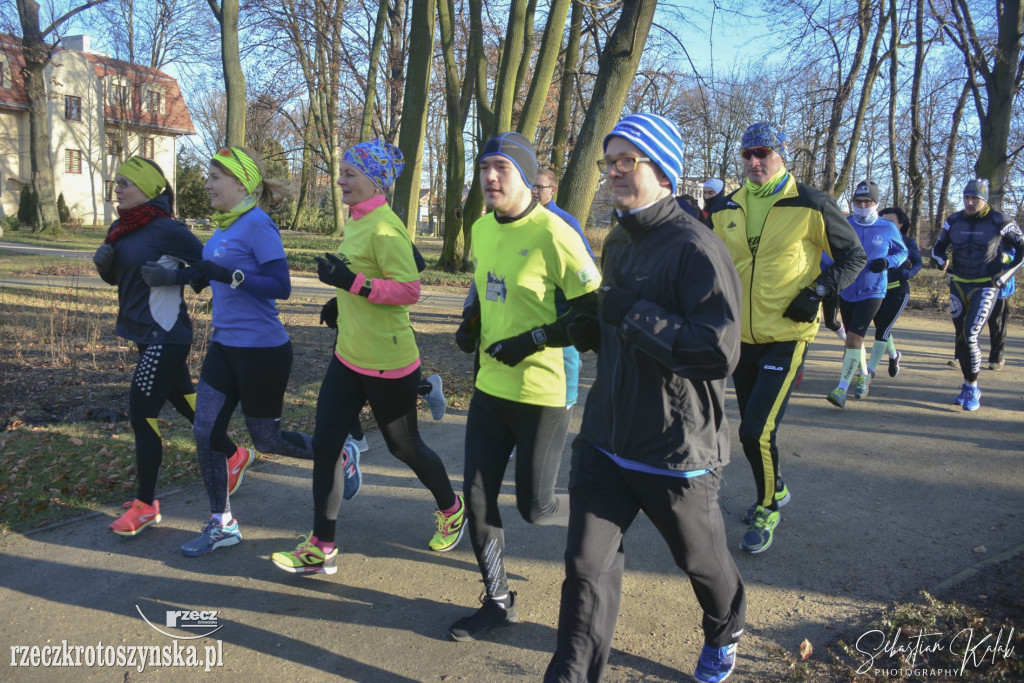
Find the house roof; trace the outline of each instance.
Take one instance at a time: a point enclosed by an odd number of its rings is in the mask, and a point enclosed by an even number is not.
[[[172,134],[195,134],[194,125],[176,79],[158,70],[97,54],[85,52],[81,54],[92,67],[96,77],[100,79],[112,76],[119,76],[133,83],[129,109],[124,110],[118,105],[111,105],[104,97],[104,118],[107,123],[120,124],[151,129]],[[0,54],[9,58],[11,63],[11,88],[0,89],[0,108],[28,109],[28,100],[20,70],[25,66],[20,37],[0,33]],[[142,107],[142,87],[149,84],[158,85],[164,92],[164,113],[144,111]],[[64,47],[56,51],[65,51]]]

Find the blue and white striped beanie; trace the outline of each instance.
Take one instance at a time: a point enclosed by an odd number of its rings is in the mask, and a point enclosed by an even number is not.
[[[610,133],[604,139],[602,148],[606,149],[610,138],[614,136],[622,137],[634,145],[650,158],[670,180],[673,195],[677,192],[677,182],[682,173],[683,161],[683,154],[681,132],[675,124],[663,116],[647,113],[640,113],[627,116],[618,122]]]

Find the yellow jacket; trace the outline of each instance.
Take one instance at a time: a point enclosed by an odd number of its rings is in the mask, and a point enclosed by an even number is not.
[[[725,242],[739,274],[743,293],[742,308],[742,343],[757,344],[786,341],[813,341],[819,327],[819,322],[800,323],[783,316],[790,303],[805,287],[823,284],[831,296],[853,282],[866,263],[864,252],[854,231],[831,196],[795,181],[790,173],[776,202],[768,212],[755,256],[748,243],[746,227],[748,192],[745,185],[718,203],[710,218],[714,230]],[[828,253],[835,263],[821,272],[821,254]]]

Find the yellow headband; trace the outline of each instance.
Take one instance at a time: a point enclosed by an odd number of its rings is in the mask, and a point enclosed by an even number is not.
[[[148,198],[152,199],[159,195],[167,185],[167,181],[161,173],[150,163],[135,155],[120,165],[116,173],[125,177],[138,187]]]
[[[243,185],[251,196],[262,181],[262,177],[255,162],[241,149],[233,147],[224,147],[211,159],[225,168],[235,176]]]

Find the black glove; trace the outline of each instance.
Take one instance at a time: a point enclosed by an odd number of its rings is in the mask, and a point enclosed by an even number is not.
[[[480,334],[480,310],[478,306],[471,306],[463,310],[463,320],[455,334],[455,340],[458,347],[465,353],[473,353],[476,349]]]
[[[197,280],[202,283],[217,282],[228,284],[232,283],[234,270],[233,270],[209,260],[204,260],[194,266],[194,274],[190,279],[194,288]]]
[[[880,273],[888,269],[889,265],[887,259],[883,257],[879,257],[872,260],[868,263],[868,269],[874,273]]]
[[[412,246],[414,260],[417,268],[417,272],[421,272],[426,269],[426,264],[424,258],[414,243]]]
[[[324,304],[321,310],[319,322],[324,325],[332,329],[338,329],[338,311],[337,298],[333,297]]]
[[[516,366],[526,358],[539,350],[532,337],[531,332],[527,331],[519,335],[505,339],[490,345],[485,352],[498,361],[511,367]]]
[[[626,288],[609,287],[602,289],[602,295],[599,302],[601,318],[607,323],[617,327],[622,321],[630,309],[639,299],[637,295],[633,290]]]
[[[931,267],[935,269],[942,270],[945,268],[945,264],[940,262],[936,259],[933,258],[929,260]]]
[[[102,275],[109,273],[113,266],[116,254],[114,248],[111,244],[102,244],[96,251],[93,257],[93,261],[98,273]]]
[[[351,271],[345,262],[335,255],[330,253],[325,253],[325,258],[316,257],[317,264],[318,278],[321,282],[344,290],[348,292],[356,280],[356,274]]]
[[[812,288],[808,287],[800,291],[800,292],[789,305],[783,315],[788,318],[797,322],[806,323],[814,322],[816,320],[821,300],[817,295]]]
[[[154,261],[148,261],[141,268],[141,276],[145,283],[151,287],[171,286],[177,284],[177,268],[171,269],[166,268]]]
[[[580,315],[574,318],[567,326],[567,332],[574,347],[580,352],[591,351],[598,351],[600,346],[600,324],[596,318],[588,316]]]

